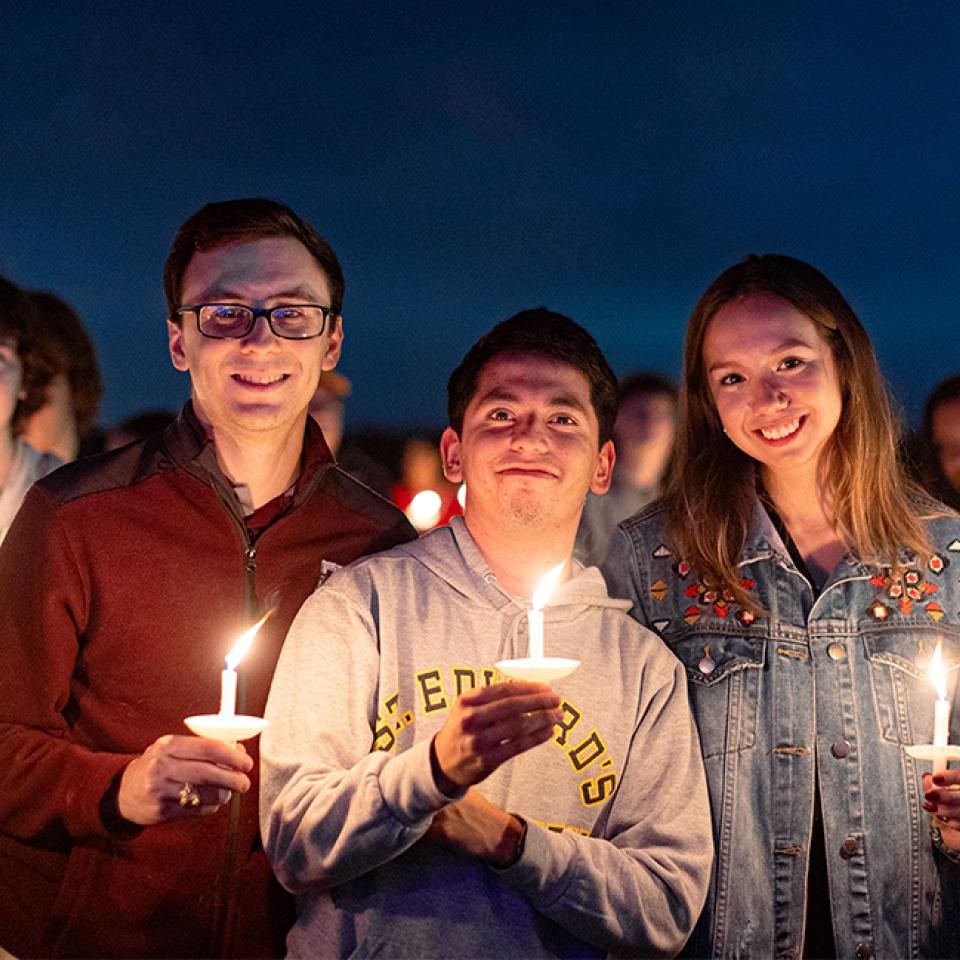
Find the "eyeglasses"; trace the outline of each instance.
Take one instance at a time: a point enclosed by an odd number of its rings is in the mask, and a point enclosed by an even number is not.
[[[323,335],[328,318],[333,314],[333,308],[312,304],[286,304],[266,309],[257,309],[243,304],[200,304],[200,305],[181,307],[176,311],[178,316],[188,313],[196,314],[198,330],[203,336],[216,339],[242,339],[250,334],[260,316],[264,316],[273,334],[280,338],[295,340],[314,338]]]

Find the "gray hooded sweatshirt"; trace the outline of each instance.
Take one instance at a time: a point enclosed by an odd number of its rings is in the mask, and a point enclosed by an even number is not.
[[[295,957],[521,957],[676,954],[702,909],[712,862],[712,841],[705,781],[682,668],[660,640],[625,614],[630,603],[610,599],[597,569],[581,569],[557,590],[545,610],[545,655],[581,659],[578,671],[555,683],[565,713],[553,739],[505,763],[476,788],[493,804],[522,816],[529,824],[524,853],[513,866],[501,870],[424,837],[434,814],[452,800],[438,790],[431,773],[429,746],[460,692],[501,680],[494,661],[527,655],[526,604],[503,591],[459,517],[450,526],[337,572],[306,601],[292,627],[278,664],[266,712],[271,725],[262,738],[261,823],[266,849],[281,882],[298,896],[298,920],[288,936],[288,952]]]

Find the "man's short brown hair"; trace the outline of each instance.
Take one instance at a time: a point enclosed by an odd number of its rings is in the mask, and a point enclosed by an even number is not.
[[[490,361],[501,356],[527,356],[542,357],[568,365],[583,374],[589,385],[591,402],[597,419],[600,445],[612,438],[617,409],[617,381],[600,347],[586,330],[570,318],[541,307],[523,311],[499,323],[473,345],[448,380],[448,416],[450,424],[458,436],[462,436],[465,412],[476,391],[481,374]]]
[[[323,271],[330,287],[332,312],[339,317],[342,310],[344,291],[344,278],[338,259],[330,246],[314,229],[287,206],[277,201],[263,198],[249,198],[208,203],[185,221],[176,234],[164,267],[163,276],[164,289],[169,319],[179,325],[180,319],[176,311],[182,305],[181,300],[183,276],[194,254],[209,251],[225,245],[250,242],[271,237],[292,237],[303,244]]]

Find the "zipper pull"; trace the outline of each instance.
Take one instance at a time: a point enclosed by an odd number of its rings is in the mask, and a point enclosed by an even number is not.
[[[251,544],[245,549],[245,568],[247,572],[253,572],[256,568],[256,546]]]

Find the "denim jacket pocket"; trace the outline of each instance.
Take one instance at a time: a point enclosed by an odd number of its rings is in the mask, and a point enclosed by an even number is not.
[[[923,624],[909,624],[864,631],[863,640],[870,667],[870,689],[879,732],[884,740],[904,744],[930,742],[933,734],[933,703],[936,693],[927,667],[938,642],[942,642],[943,665],[946,671],[948,696],[952,694],[957,682],[957,671],[960,666],[960,636]]]
[[[672,650],[685,667],[691,702],[699,731],[704,759],[730,753],[751,749],[755,743],[758,723],[759,691],[765,655],[765,643],[762,638],[752,638],[740,635],[698,631],[693,635],[669,641]]]

